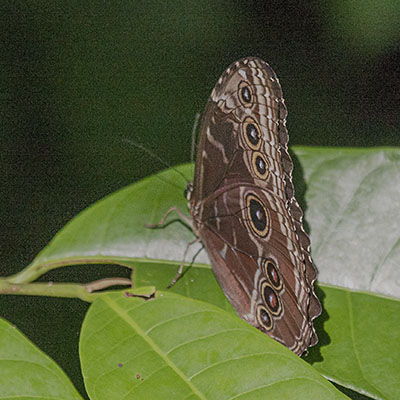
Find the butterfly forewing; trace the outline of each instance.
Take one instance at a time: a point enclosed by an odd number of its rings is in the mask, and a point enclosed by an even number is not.
[[[269,65],[257,58],[248,58],[237,61],[223,73],[212,93],[203,115],[197,154],[195,176],[190,206],[194,227],[209,254],[215,274],[225,294],[232,304],[240,317],[282,343],[299,355],[318,341],[311,321],[321,312],[321,306],[314,293],[313,284],[316,274],[309,252],[310,241],[302,226],[302,212],[295,199],[291,177],[293,165],[287,150],[288,137],[285,122],[287,113],[278,79]]]

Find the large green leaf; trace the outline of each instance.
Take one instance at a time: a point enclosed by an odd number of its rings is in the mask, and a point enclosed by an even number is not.
[[[69,400],[76,400],[81,398],[63,371],[47,356],[43,353],[25,337],[13,326],[5,320],[0,318],[0,398],[2,399]]]
[[[310,228],[314,260],[318,266],[320,282],[358,290],[365,290],[400,298],[400,270],[397,266],[400,259],[400,225],[397,220],[400,213],[400,173],[400,151],[396,149],[342,149],[298,148],[295,153],[298,160],[295,172],[295,183],[300,201],[306,208],[306,221]],[[89,261],[96,262],[115,258],[158,260],[180,262],[186,245],[195,236],[188,230],[175,222],[164,229],[152,230],[145,228],[145,224],[157,222],[170,207],[176,206],[188,214],[183,192],[186,183],[175,170],[168,170],[132,185],[110,196],[87,209],[65,227],[34,261],[39,264]],[[200,263],[208,264],[207,256],[204,251],[196,259],[199,269]],[[178,170],[191,177],[192,166],[186,165]],[[190,260],[200,248],[194,246],[186,259]]]
[[[357,292],[320,285],[317,292],[323,304],[324,312],[314,323],[319,337],[319,342],[317,346],[309,349],[309,355],[305,358],[326,377],[357,392],[379,399],[392,399],[400,396],[400,369],[398,361],[400,354],[400,331],[398,327],[398,317],[400,313],[400,301],[382,297],[377,295]],[[234,313],[233,309],[227,301],[212,274],[203,269],[191,268],[172,289],[176,293],[213,303]],[[177,268],[172,265],[153,265],[151,269],[147,264],[138,263],[135,267],[135,282],[142,285],[153,284],[159,287],[166,287]]]
[[[400,397],[400,369],[399,365],[400,345],[400,332],[399,328],[400,302],[371,294],[341,290],[336,288],[324,287],[324,313],[316,322],[316,328],[319,334],[320,342],[318,347],[310,349],[308,358],[321,373],[330,379],[344,386],[377,399],[394,399]]]
[[[320,282],[342,287],[334,290],[321,284],[320,294],[327,315],[316,320],[320,344],[310,355],[310,361],[328,377],[343,385],[376,398],[395,398],[400,396],[400,388],[392,383],[400,380],[400,367],[392,362],[400,357],[397,332],[400,281],[399,224],[400,207],[399,162],[400,151],[396,149],[341,149],[297,148],[296,153],[294,178],[298,199],[306,211],[305,218],[311,233],[313,256],[320,272]],[[144,227],[145,224],[157,222],[169,207],[176,205],[188,215],[183,192],[186,183],[176,171],[170,170],[143,180],[116,193],[90,207],[69,223],[39,255],[32,265],[45,269],[52,265],[111,262],[134,266],[135,285],[155,284],[159,288],[164,288],[175,274],[187,243],[194,237],[191,231],[179,223],[171,223],[163,229],[153,230]],[[196,299],[207,301],[231,310],[212,274],[205,251],[197,256],[196,261],[172,290]],[[190,176],[192,166],[183,166],[178,169]],[[199,248],[193,248],[187,258],[189,262]],[[371,292],[363,294],[353,294],[348,289]],[[364,315],[367,325],[353,317]],[[379,375],[370,373],[379,364]],[[393,300],[377,296],[381,293],[391,296]],[[361,299],[357,307],[349,299]],[[383,335],[380,331],[382,326],[385,331]]]
[[[254,328],[217,307],[170,293],[158,292],[155,299],[149,300],[127,296],[120,292],[103,296],[94,302],[85,319],[81,336],[80,351],[85,384],[91,399],[201,399],[240,399],[244,400],[266,398],[293,399],[339,399],[345,397],[306,363],[288,350]]]
[[[311,230],[313,258],[319,268],[319,281],[326,283],[359,290],[370,291],[400,298],[400,229],[399,219],[400,211],[400,149],[315,149],[311,151],[301,147],[297,153],[304,170],[304,176],[307,186],[306,198],[307,208],[306,218]]]

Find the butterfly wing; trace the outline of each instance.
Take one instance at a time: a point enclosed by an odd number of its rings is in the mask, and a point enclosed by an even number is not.
[[[278,79],[268,64],[256,58],[247,58],[236,62],[226,69],[217,83],[206,106],[203,116],[197,154],[193,198],[198,201],[207,197],[223,186],[235,179],[245,182],[253,182],[255,178],[263,185],[283,196],[285,187],[289,190],[293,165],[287,151],[288,137],[285,122],[287,113]],[[260,164],[262,160],[271,173],[267,176],[263,171],[262,166],[256,169],[257,175],[253,173],[252,163],[256,161]]]
[[[197,155],[194,185],[190,206],[195,229],[207,250],[216,276],[227,297],[241,317],[287,346],[298,355],[318,341],[311,321],[321,312],[321,306],[313,291],[313,283],[317,274],[309,253],[310,240],[302,228],[302,212],[295,198],[291,176],[293,165],[287,150],[288,135],[285,123],[287,113],[278,79],[269,65],[257,58],[249,58],[237,61],[223,73],[212,93],[203,115]]]
[[[302,354],[307,348],[318,341],[311,321],[320,311],[320,305],[312,289],[312,285],[306,275],[304,256],[296,234],[296,228],[285,207],[284,202],[268,190],[261,189],[256,185],[238,183],[218,191],[204,201],[202,209],[202,223],[199,231],[199,235],[211,259],[215,274],[224,292],[239,315],[245,320],[285,345],[297,354]]]

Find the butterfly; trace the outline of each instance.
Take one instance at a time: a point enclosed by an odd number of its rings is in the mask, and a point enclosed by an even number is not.
[[[214,273],[224,293],[240,317],[299,355],[319,341],[312,321],[321,314],[321,306],[313,287],[317,272],[310,255],[310,240],[303,227],[303,213],[295,198],[292,180],[293,163],[288,152],[288,134],[286,126],[287,111],[278,78],[270,66],[259,58],[249,57],[236,61],[224,71],[213,90],[204,110],[201,123],[193,184],[188,184],[185,192],[191,216],[191,221],[176,206],[169,209],[158,224],[146,226],[154,228],[163,226],[167,216],[174,211],[191,227],[197,238],[188,245],[179,270],[169,287],[175,284],[181,274],[188,248],[194,242],[200,240],[208,253]]]
[[[288,136],[286,125],[287,112],[279,81],[271,67],[259,58],[249,57],[235,62],[223,72],[211,94],[202,117],[193,185],[188,185],[187,198],[192,220],[193,231],[203,244],[209,256],[216,277],[226,296],[240,317],[299,355],[318,342],[312,320],[321,314],[321,305],[314,292],[313,283],[316,278],[316,270],[310,256],[310,240],[302,226],[303,213],[294,196],[292,177],[293,164],[287,148]]]

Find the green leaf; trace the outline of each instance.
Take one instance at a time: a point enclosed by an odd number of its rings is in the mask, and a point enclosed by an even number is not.
[[[295,154],[298,159],[295,175],[295,182],[300,202],[306,206],[306,221],[310,227],[313,257],[319,270],[319,282],[353,289],[378,293],[400,298],[400,270],[397,266],[400,260],[400,225],[397,220],[400,213],[400,185],[398,172],[400,168],[400,151],[396,149],[343,149],[297,148]],[[134,260],[147,260],[151,262],[166,262],[180,263],[187,243],[194,238],[194,234],[178,223],[171,223],[164,229],[148,229],[144,225],[157,222],[171,206],[176,206],[189,216],[183,193],[185,182],[177,172],[171,169],[152,177],[147,178],[105,198],[83,212],[57,234],[54,240],[34,259],[34,264],[102,262],[109,261],[125,263]],[[195,268],[205,268],[209,261],[204,250],[196,259]],[[192,166],[188,165],[177,168],[187,176],[191,175]],[[187,257],[189,262],[200,249],[200,245],[192,248]]]
[[[158,292],[155,298],[148,301],[118,293],[104,295],[93,303],[85,319],[81,335],[80,351],[85,384],[91,399],[188,399],[258,399],[262,398],[297,399],[321,398],[326,399],[346,398],[306,363],[282,346],[246,323],[215,306],[170,293]]]
[[[400,310],[400,302],[371,294],[347,291],[336,288],[322,287],[324,312],[315,322],[319,338],[318,346],[310,349],[307,359],[325,376],[331,380],[351,389],[376,399],[394,399],[400,397],[400,367],[399,363],[400,347],[400,332],[398,325]]]
[[[312,149],[300,148],[297,153],[304,171],[304,178],[307,183],[305,198],[307,206],[306,219],[310,227],[312,243],[312,256],[319,270],[319,281],[329,284],[364,291],[368,291],[400,298],[400,229],[398,218],[400,214],[400,149]]]
[[[67,377],[54,361],[44,354],[21,333],[17,329],[5,320],[0,318],[0,397],[3,399],[27,399],[44,400],[53,399],[72,400],[81,399],[81,397],[75,389]]]
[[[140,259],[157,262],[161,260],[170,261],[179,259],[188,241],[194,239],[193,232],[179,224],[171,224],[167,232],[162,229],[149,229],[144,226],[160,219],[168,208],[177,205],[188,214],[183,192],[186,184],[182,177],[173,170],[168,170],[138,182],[111,195],[93,205],[81,213],[66,225],[33,261],[33,265],[45,265],[56,264],[62,266],[82,263],[114,261],[122,263]],[[185,166],[178,169],[188,174],[191,167]]]
[[[400,398],[400,389],[392,385],[399,380],[400,367],[392,362],[400,357],[397,337],[382,335],[378,329],[385,326],[385,333],[398,331],[397,320],[400,292],[400,226],[397,219],[400,214],[400,186],[399,182],[400,154],[399,149],[342,149],[296,148],[294,178],[297,197],[305,210],[305,219],[310,229],[313,256],[319,270],[319,282],[340,287],[336,291],[321,284],[323,305],[328,317],[316,319],[320,345],[310,353],[309,360],[327,376],[345,386],[377,398]],[[39,270],[63,265],[85,263],[119,263],[134,267],[134,280],[136,285],[155,285],[158,289],[166,287],[175,275],[187,243],[195,237],[182,223],[171,223],[163,229],[148,229],[143,225],[158,222],[170,207],[176,206],[189,216],[183,193],[186,183],[174,170],[169,170],[134,184],[93,205],[70,222],[34,260],[33,267]],[[210,302],[232,312],[232,308],[217,285],[204,250],[172,290],[192,298]],[[365,320],[374,325],[356,324],[354,315],[362,315],[358,308],[349,307],[346,299],[359,295],[347,289],[369,292],[361,295],[365,305]],[[375,381],[375,376],[368,372],[379,366],[379,386]],[[179,166],[180,171],[189,176],[193,166]],[[190,262],[200,247],[191,249],[186,260]],[[392,296],[393,300],[373,294]]]
[[[357,392],[379,399],[392,399],[400,396],[400,367],[398,361],[400,354],[400,331],[398,327],[398,317],[400,313],[400,301],[367,293],[357,292],[320,285],[317,293],[323,304],[323,314],[313,322],[319,337],[318,345],[309,349],[309,355],[305,358],[327,378]],[[212,274],[193,268],[171,290],[177,293],[213,303],[234,313]],[[137,264],[135,268],[135,281],[139,284],[153,284],[161,288],[166,286],[176,271],[175,266],[159,265],[149,268],[148,264]]]

